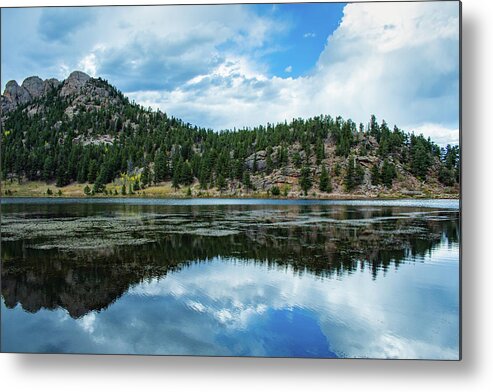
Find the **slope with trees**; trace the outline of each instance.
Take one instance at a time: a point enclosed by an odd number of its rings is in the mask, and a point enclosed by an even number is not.
[[[195,126],[161,112],[145,108],[129,100],[105,80],[90,78],[79,72],[75,72],[64,82],[45,81],[42,91],[21,100],[15,97],[18,90],[6,90],[2,98],[2,120],[1,174],[6,192],[16,184],[37,181],[60,188],[80,184],[80,192],[91,194],[151,194],[160,187],[168,186],[173,194],[249,195],[253,193],[295,197],[304,196],[331,197],[350,195],[369,197],[392,195],[456,196],[459,191],[460,169],[460,150],[458,146],[440,147],[428,138],[403,131],[396,126],[391,130],[385,121],[378,122],[374,115],[367,124],[357,124],[350,120],[323,115],[248,128],[216,131]]]

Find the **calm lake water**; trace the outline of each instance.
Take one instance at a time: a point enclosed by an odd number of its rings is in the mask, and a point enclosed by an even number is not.
[[[459,203],[455,200],[343,201],[91,199],[4,199],[2,203],[1,350],[7,352],[37,352],[306,357],[459,359],[459,252],[460,230]]]

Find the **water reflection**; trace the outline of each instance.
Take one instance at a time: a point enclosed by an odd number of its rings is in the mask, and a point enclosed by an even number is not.
[[[2,271],[2,327],[2,348],[9,350],[29,351],[281,356],[354,357],[457,358],[458,342],[458,211],[407,207],[311,206],[146,206],[123,205],[105,206],[85,204],[81,205],[3,206]]]

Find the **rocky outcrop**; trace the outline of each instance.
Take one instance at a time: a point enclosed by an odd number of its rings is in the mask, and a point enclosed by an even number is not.
[[[61,82],[56,79],[52,78],[44,81],[44,94],[48,93],[51,89],[57,88],[61,83]]]
[[[266,151],[262,150],[251,155],[245,159],[245,163],[246,167],[250,170],[254,170],[254,166],[256,171],[263,171],[265,170],[267,166],[266,161]]]
[[[90,76],[80,71],[73,71],[69,76],[64,82],[60,94],[63,98],[64,97],[78,93],[86,83],[90,80]]]
[[[23,86],[19,86],[15,79],[7,83],[4,93],[2,96],[1,103],[2,113],[5,113],[15,109],[17,106],[25,104],[31,101],[31,97],[29,92]]]
[[[21,86],[14,80],[8,82],[1,98],[2,117],[9,112],[15,110],[18,106],[26,104],[44,96],[54,89],[58,88],[62,82],[54,78],[43,80],[37,76],[30,76],[23,81]],[[89,75],[79,71],[73,71],[64,82],[60,94],[62,96],[68,96],[80,92],[81,88],[91,79]]]
[[[18,84],[15,80],[12,80],[7,83],[5,90],[1,98],[1,103],[2,115],[14,110],[19,106],[32,102],[32,101],[45,95],[53,88],[57,88],[61,83],[56,79],[49,79],[44,81],[37,76],[32,76],[27,78],[26,78],[20,86]]]
[[[23,88],[29,93],[30,97],[30,101],[37,98],[41,97],[45,92],[45,88],[44,81],[40,78],[37,76],[32,76],[25,79],[22,84],[22,88]]]

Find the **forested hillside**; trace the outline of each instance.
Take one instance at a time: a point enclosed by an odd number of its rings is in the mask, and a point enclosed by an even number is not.
[[[27,78],[20,87],[16,82],[9,82],[2,97],[2,121],[1,172],[5,192],[10,192],[9,184],[42,181],[50,186],[60,188],[78,182],[86,194],[147,194],[167,184],[172,191],[190,196],[219,194],[241,196],[255,194],[296,197],[307,196],[328,197],[347,194],[374,197],[381,195],[457,195],[459,191],[460,165],[459,146],[440,147],[431,140],[405,132],[372,116],[367,124],[357,124],[350,120],[323,115],[307,119],[295,119],[281,123],[261,125],[255,128],[216,131],[197,127],[158,111],[144,108],[125,97],[122,93],[102,79],[94,79],[80,72],[74,72],[63,83],[53,79],[43,81],[36,77]]]

